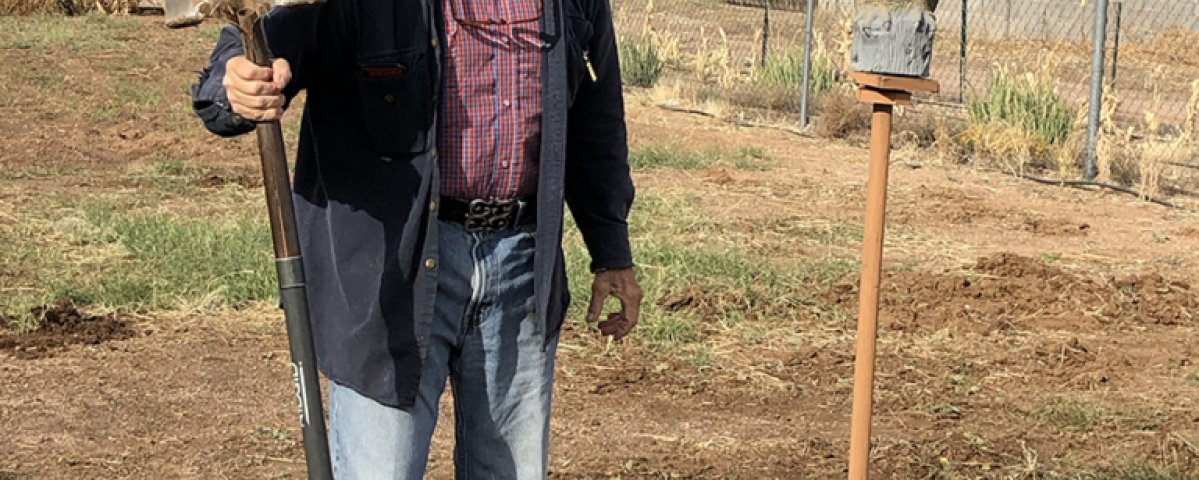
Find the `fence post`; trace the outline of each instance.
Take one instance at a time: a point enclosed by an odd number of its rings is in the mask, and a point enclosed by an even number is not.
[[[760,59],[760,67],[765,68],[768,63],[768,49],[770,34],[770,10],[771,0],[765,0],[763,3],[763,28]]]
[[[1006,20],[1005,35],[1005,39],[1011,37],[1012,8],[1012,0],[1006,0],[1006,7],[1005,14]]]
[[[967,61],[968,39],[968,0],[962,0],[961,19],[961,33],[960,46],[959,69],[959,102],[964,104],[964,96],[966,81]]]
[[[1102,109],[1104,77],[1104,67],[1106,40],[1107,15],[1109,4],[1108,0],[1097,0],[1095,6],[1095,23],[1093,29],[1093,47],[1090,97],[1088,125],[1084,163],[1084,178],[1089,181],[1095,179],[1098,173],[1096,162],[1096,152]]]
[[[1117,1],[1115,5],[1114,47],[1113,54],[1110,83],[1114,86],[1116,82],[1118,69],[1118,61],[1121,38],[1121,32],[1123,1]]]
[[[814,5],[817,0],[806,0],[805,34],[804,59],[802,78],[802,89],[800,105],[801,128],[807,128],[810,122],[809,109],[809,100],[811,85],[811,75],[814,26]]]

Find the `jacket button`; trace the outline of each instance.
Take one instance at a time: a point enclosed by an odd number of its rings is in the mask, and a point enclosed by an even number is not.
[[[437,207],[437,202],[435,201],[430,201],[430,202],[428,207],[431,212],[436,211]]]
[[[437,48],[439,45],[439,41],[437,37],[432,37],[431,39],[431,43],[432,47]]]
[[[396,99],[395,95],[388,93],[390,94],[385,94],[383,98],[386,103],[393,103]]]
[[[426,268],[431,269],[437,268],[436,267],[437,263],[435,259],[431,258],[427,259],[426,258],[425,264]]]

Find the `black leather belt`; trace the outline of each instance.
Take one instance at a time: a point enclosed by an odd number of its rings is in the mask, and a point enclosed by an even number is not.
[[[467,201],[442,196],[438,210],[438,218],[442,220],[462,224],[468,232],[495,232],[523,226],[536,225],[536,201],[535,197],[505,200],[487,200],[479,199]]]

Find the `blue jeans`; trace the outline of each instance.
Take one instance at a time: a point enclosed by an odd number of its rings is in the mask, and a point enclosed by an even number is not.
[[[448,376],[454,397],[456,442],[454,453],[456,479],[543,479],[547,474],[549,422],[556,338],[543,350],[543,335],[536,327],[533,274],[534,233],[515,229],[494,233],[468,233],[462,226],[441,221],[439,280],[436,311],[415,405],[407,410],[382,405],[344,386],[330,382],[330,439],[335,477],[341,480],[418,479],[424,475],[432,436],[438,415],[439,402]]]

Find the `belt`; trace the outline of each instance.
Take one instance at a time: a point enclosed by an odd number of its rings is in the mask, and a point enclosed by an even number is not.
[[[441,220],[461,224],[469,232],[495,232],[523,226],[536,225],[536,198],[531,196],[519,199],[497,200],[478,199],[466,201],[448,197],[441,198],[437,216]]]

